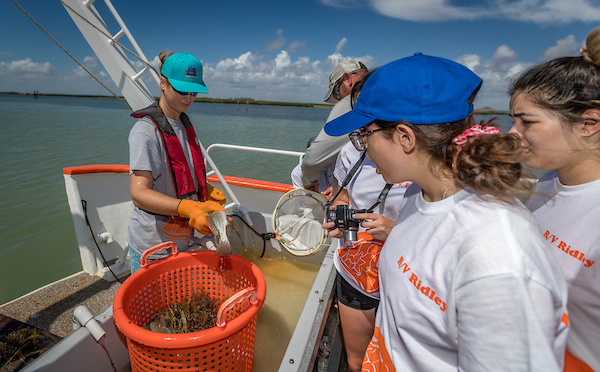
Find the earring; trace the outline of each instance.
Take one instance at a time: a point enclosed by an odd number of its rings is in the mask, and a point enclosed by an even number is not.
[[[586,136],[588,133],[588,131],[585,131]]]

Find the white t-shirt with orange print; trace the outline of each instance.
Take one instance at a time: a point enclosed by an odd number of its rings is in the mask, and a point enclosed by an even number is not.
[[[419,186],[414,184],[407,190],[399,217],[380,254],[379,271],[381,302],[377,313],[375,333],[364,359],[363,371],[558,371],[562,368],[568,329],[568,316],[566,312],[566,285],[557,262],[548,249],[532,216],[521,204],[514,206],[483,200],[469,190],[463,190],[441,201],[430,203],[424,200]]]
[[[600,269],[596,263],[600,258],[600,180],[574,186],[566,186],[561,184],[555,172],[548,172],[539,181],[532,196],[527,203],[527,207],[531,210],[541,229],[542,234],[549,244],[551,252],[555,255],[563,271],[568,287],[568,310],[571,321],[567,347],[570,353],[587,363],[594,371],[600,371]]]
[[[379,299],[378,266],[379,253],[383,244],[382,241],[374,240],[370,235],[365,233],[365,228],[359,227],[358,241],[349,241],[339,240],[339,246],[334,257],[334,264],[341,276],[355,288],[365,294],[375,299]],[[382,176],[376,173],[376,165],[366,157],[356,172],[351,181],[346,187],[349,195],[349,206],[353,209],[368,209],[376,202],[386,183]],[[410,183],[394,184],[390,190],[385,200],[374,209],[373,213],[382,215],[395,221],[398,215],[404,194]],[[360,160],[361,153],[355,149],[353,144],[349,143],[343,147],[338,156],[334,172],[335,178],[341,183],[353,167]]]

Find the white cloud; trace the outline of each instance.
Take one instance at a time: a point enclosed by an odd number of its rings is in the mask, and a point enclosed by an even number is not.
[[[98,58],[94,55],[88,55],[84,57],[83,63],[85,66],[87,68],[91,70],[97,69],[100,65]]]
[[[230,72],[244,70],[242,71],[247,71],[251,70],[258,59],[255,55],[250,52],[246,52],[248,53],[243,54],[237,58],[232,59],[230,58],[221,61],[217,64],[217,68],[219,71]],[[206,73],[206,69],[204,69],[204,73]]]
[[[500,110],[508,110],[508,106],[509,102],[507,94],[508,87],[512,78],[532,64],[523,63],[516,61],[518,54],[507,45],[502,45],[497,48],[491,60],[486,60],[480,56],[473,54],[463,55],[456,61],[466,66],[483,79],[483,84],[475,103],[476,107],[489,107]]]
[[[517,56],[516,52],[506,45],[500,45],[502,46],[498,47],[496,51],[492,57],[492,59],[498,63],[507,63],[511,62],[515,60]]]
[[[365,3],[361,3],[351,0],[320,0],[324,5],[336,7],[361,7],[366,6],[383,15],[404,20],[437,22],[453,20],[470,20],[488,18],[510,19],[520,21],[546,24],[553,22],[563,23],[578,21],[591,22],[600,20],[600,9],[593,0],[490,0],[476,6],[453,6],[449,0],[370,0]]]
[[[293,57],[288,50],[280,50],[273,59],[259,53],[246,52],[234,58],[227,58],[215,63],[203,63],[203,77],[210,91],[209,97],[221,98],[238,97],[246,97],[262,100],[297,102],[321,102],[322,98],[327,90],[328,78],[331,71],[339,62],[350,59],[359,60],[369,67],[375,67],[375,60],[371,55],[359,56],[342,55],[341,50],[347,41],[343,39],[336,45],[339,52],[333,53],[323,59],[312,59],[304,55]],[[78,66],[65,73],[57,73],[50,62],[33,62],[30,58],[20,61],[0,62],[0,85],[3,91],[12,91],[27,92],[38,90],[43,93],[90,94],[111,95]],[[87,56],[81,60],[98,78],[112,90],[118,93],[117,88],[94,56]],[[152,94],[159,95],[160,91],[150,74],[146,74],[143,79]],[[150,64],[158,69],[160,63],[158,57],[151,57]],[[136,72],[142,69],[142,63],[136,60],[131,61]],[[282,29],[279,35],[284,34]]]
[[[329,75],[334,66],[343,60],[352,59],[360,60],[369,67],[374,67],[374,58],[370,56],[345,56],[340,53],[335,53],[322,60],[312,60],[306,56],[292,58],[288,51],[281,50],[274,59],[268,59],[264,56],[249,52],[243,54],[236,58],[230,58],[220,61],[216,64],[204,64],[204,79],[209,89],[211,97],[219,97],[223,98],[250,97],[256,99],[279,101],[302,102],[319,102],[327,89]]]
[[[306,45],[306,41],[304,40],[302,41],[295,41],[290,44],[288,48],[288,51],[294,53],[300,52]]]
[[[282,70],[291,65],[291,60],[288,52],[286,51],[281,51],[277,56],[275,60],[275,70]]]
[[[556,58],[568,56],[572,56],[579,51],[579,49],[583,44],[576,41],[574,35],[570,35],[565,38],[558,40],[555,46],[547,48],[544,54],[540,59],[540,61],[548,61]]]
[[[341,53],[341,52],[343,48],[347,42],[347,38],[345,36],[344,38],[340,40],[336,46],[335,51],[335,53]]]
[[[369,55],[361,56],[350,56],[335,52],[321,60],[313,60],[306,56],[292,57],[288,51],[282,49],[273,59],[258,53],[247,52],[235,58],[228,58],[215,63],[203,63],[204,80],[210,91],[209,97],[222,98],[247,97],[262,100],[297,102],[320,102],[327,89],[328,77],[334,67],[343,60],[353,59],[361,61],[371,68],[376,67],[375,58]],[[3,91],[13,91],[28,92],[38,90],[43,93],[91,94],[111,95],[78,67],[66,73],[57,73],[49,62],[35,62],[29,59],[18,61],[0,62],[0,85]],[[529,65],[518,61],[517,53],[505,44],[497,48],[491,60],[475,54],[464,55],[457,60],[471,69],[485,81],[476,103],[478,107],[487,106],[503,110],[508,109],[508,99],[506,92],[510,79]],[[115,86],[94,57],[83,58],[84,63],[89,67],[98,66],[94,70],[95,75],[112,90],[118,93]],[[160,95],[158,88],[148,73],[143,79],[153,94]],[[139,61],[133,61],[136,72],[143,66]],[[150,63],[158,68],[158,57],[154,57]],[[556,45],[562,45],[564,41],[559,40]],[[343,45],[347,41],[343,40],[337,46]]]
[[[273,51],[282,48],[286,41],[286,40],[283,36],[284,30],[279,28],[276,32],[277,36],[279,36],[279,38],[275,40],[270,41],[268,44],[266,48],[267,51]]]
[[[476,19],[488,15],[489,11],[481,7],[458,7],[449,5],[449,1],[445,0],[421,0],[417,1],[409,0],[402,0],[398,1],[390,0],[371,0],[370,5],[379,13],[395,18],[414,21],[431,21],[460,20],[464,19],[469,20]]]
[[[520,21],[531,21],[537,23],[544,23],[557,22],[562,23],[578,21],[591,22],[600,20],[600,7],[593,5],[593,1],[589,0],[522,0],[516,1],[494,0],[501,14],[505,17]]]
[[[54,72],[54,68],[49,62],[45,62],[41,63],[34,62],[29,58],[17,61],[13,61],[9,63],[5,62],[0,62],[0,74],[8,74],[26,77],[28,78],[43,77],[51,76]]]
[[[159,56],[155,56],[153,60],[147,62],[151,65],[158,71],[160,67],[160,60]],[[142,62],[137,61],[140,63]]]
[[[34,62],[29,58],[22,60],[7,62],[0,62],[0,84],[2,91],[29,92],[37,90],[42,93],[111,95],[103,88],[86,72],[79,66],[65,73],[58,73],[50,62]],[[88,56],[83,59],[83,63],[87,68],[94,69],[95,76],[112,90],[118,92],[116,87],[106,72],[102,71],[98,71],[99,64],[96,57]]]
[[[313,59],[302,55],[295,57],[285,50],[280,50],[274,58],[258,53],[246,52],[234,58],[227,58],[215,63],[203,63],[204,80],[210,91],[209,97],[222,98],[246,97],[261,100],[297,102],[320,102],[327,89],[328,77],[334,67],[343,60],[359,60],[371,68],[376,66],[376,59],[370,55],[358,56],[343,55],[342,50],[348,39],[344,38],[336,44],[336,51],[322,59]],[[109,94],[78,67],[66,73],[57,73],[49,62],[34,62],[30,58],[18,61],[0,62],[0,85],[3,91],[19,91],[24,92],[36,90],[51,93],[92,94]],[[491,58],[473,54],[465,54],[456,60],[472,70],[485,81],[475,103],[479,107],[485,106],[501,110],[508,110],[507,89],[512,78],[532,64],[519,61],[516,51],[507,45],[499,45]],[[570,34],[547,49],[543,59],[567,54],[580,46]],[[94,57],[87,56],[83,60],[87,67],[96,67],[94,71],[97,77],[116,92],[116,88]],[[154,95],[160,95],[160,91],[148,73],[143,79]],[[158,57],[154,57],[150,63],[158,69],[159,63]],[[134,68],[138,71],[143,67],[139,61],[133,61]]]

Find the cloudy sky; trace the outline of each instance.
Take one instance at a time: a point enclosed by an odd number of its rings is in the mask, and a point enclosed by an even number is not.
[[[186,51],[198,57],[204,64],[204,79],[210,91],[207,97],[222,98],[248,97],[265,100],[297,102],[321,102],[326,92],[329,73],[336,64],[345,59],[359,59],[371,68],[420,52],[452,59],[466,65],[484,79],[484,86],[475,105],[504,110],[508,108],[506,89],[511,78],[528,66],[555,57],[577,55],[589,31],[600,24],[600,0],[333,0],[199,1],[113,0],[113,4],[151,63],[157,66],[157,55],[166,48],[179,52]],[[0,91],[110,95],[30,20],[12,0],[5,0],[0,3]],[[112,90],[116,88],[59,0],[15,0],[69,52]],[[111,31],[115,33],[119,30],[102,0],[97,0],[94,4]],[[146,79],[152,93],[160,94],[156,84]]]

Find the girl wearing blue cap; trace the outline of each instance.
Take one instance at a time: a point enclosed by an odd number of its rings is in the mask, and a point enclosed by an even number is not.
[[[600,271],[595,263],[600,257],[600,231],[596,225],[600,217],[600,27],[588,34],[587,47],[582,49],[582,56],[559,58],[533,67],[519,75],[512,83],[509,92],[511,97],[510,112],[514,119],[514,125],[511,131],[521,136],[524,161],[529,168],[548,171],[538,182],[534,192],[526,204],[538,222],[544,237],[549,244],[549,249],[558,261],[564,273],[568,288],[568,308],[570,323],[565,370],[575,365],[584,366],[576,370],[600,370]]]
[[[221,204],[225,202],[224,194],[207,184],[204,160],[193,126],[185,112],[194,101],[198,93],[209,93],[202,79],[202,65],[198,59],[187,53],[173,53],[165,51],[160,53],[161,67],[161,96],[159,101],[131,115],[139,119],[132,129],[129,136],[130,162],[130,189],[133,202],[135,207],[128,227],[128,237],[132,266],[132,273],[139,269],[139,260],[142,253],[149,248],[166,241],[175,241],[178,251],[185,251],[189,249],[194,229],[206,235],[211,233],[206,222],[207,214],[214,211],[225,211]],[[149,257],[153,259],[160,258],[169,252],[159,252]]]
[[[370,213],[356,213],[353,218],[364,220],[359,226],[356,239],[351,241],[340,229],[329,230],[329,235],[337,239],[339,245],[334,254],[334,264],[337,270],[336,290],[341,326],[349,371],[360,371],[363,357],[373,333],[376,310],[379,303],[378,261],[381,248],[393,226],[400,209],[401,201],[409,185],[408,183],[388,185],[380,174],[376,174],[376,165],[366,157],[352,175],[352,168],[361,161],[361,153],[349,142],[339,153],[334,170],[335,180],[345,180],[351,173],[351,179],[342,189],[334,202],[335,206],[345,205],[354,210],[370,210]],[[328,223],[324,227],[329,228],[332,223]],[[382,192],[388,193],[382,199]]]
[[[324,130],[331,135],[350,133],[350,139],[364,150],[388,183],[413,181],[405,195],[396,224],[385,243],[379,257],[380,304],[377,314],[375,331],[363,362],[363,370],[372,371],[542,370],[557,371],[562,369],[568,322],[566,311],[566,286],[555,259],[549,251],[532,215],[508,191],[515,190],[521,175],[518,138],[511,134],[500,135],[495,127],[474,125],[472,102],[482,81],[466,67],[445,59],[417,54],[385,65],[370,76],[363,86],[353,111],[327,124]]]

